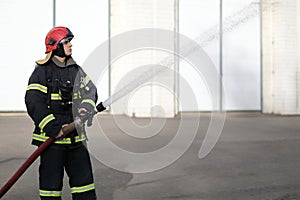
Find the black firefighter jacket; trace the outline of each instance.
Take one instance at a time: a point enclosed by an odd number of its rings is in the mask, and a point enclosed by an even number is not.
[[[95,86],[80,66],[76,64],[72,57],[68,58],[66,63],[63,64],[54,57],[43,65],[37,65],[30,77],[29,80],[25,96],[25,103],[27,108],[27,112],[34,122],[35,128],[33,133],[32,144],[35,145],[39,145],[46,141],[50,137],[56,136],[59,132],[63,124],[71,123],[77,113],[78,108],[85,108],[90,111],[95,109],[95,104],[97,100],[97,90]],[[71,145],[75,146],[86,140],[86,136],[84,126],[80,130],[78,129],[73,131],[64,138],[55,141],[55,146],[60,146]]]

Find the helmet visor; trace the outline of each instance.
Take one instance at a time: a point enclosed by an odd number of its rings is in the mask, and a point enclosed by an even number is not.
[[[63,39],[58,43],[62,44],[68,41],[69,42],[74,38],[72,37],[67,37]]]

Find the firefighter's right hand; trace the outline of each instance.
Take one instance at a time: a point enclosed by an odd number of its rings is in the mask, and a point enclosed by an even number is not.
[[[57,134],[56,138],[58,139],[63,137],[64,135],[63,128],[69,125],[67,124],[63,124],[61,128],[59,133]]]

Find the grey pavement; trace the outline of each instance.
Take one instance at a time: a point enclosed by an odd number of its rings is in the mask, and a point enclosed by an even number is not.
[[[123,122],[132,121],[140,126],[145,126],[152,121],[148,119],[136,118],[129,118],[125,116],[113,116],[106,114],[98,114],[92,127],[87,129],[91,134],[95,134],[100,126],[112,142],[121,148],[131,152],[146,153],[162,147],[172,140],[183,116],[190,121],[192,126],[194,121],[201,115],[199,128],[196,136],[191,146],[186,150],[182,156],[173,163],[159,170],[146,173],[132,173],[124,171],[119,171],[108,166],[91,153],[97,193],[99,199],[104,200],[169,200],[173,199],[190,200],[300,200],[300,116],[289,116],[267,115],[256,112],[228,112],[221,136],[216,145],[207,157],[203,159],[198,159],[198,153],[210,120],[210,113],[186,113],[167,120],[157,119],[164,122],[163,128],[158,135],[144,139],[139,139],[126,135],[117,122]],[[11,177],[18,168],[36,148],[30,144],[33,127],[31,119],[24,113],[15,113],[9,114],[1,113],[0,118],[0,188]],[[32,165],[2,199],[18,200],[25,199],[38,199],[38,159]],[[63,192],[63,199],[71,199],[66,176]],[[113,152],[106,151],[103,143],[99,140],[99,150],[115,159]],[[184,129],[187,133],[193,128],[187,125]],[[89,143],[96,142],[90,139]]]

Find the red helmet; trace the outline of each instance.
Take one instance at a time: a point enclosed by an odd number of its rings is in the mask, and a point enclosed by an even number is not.
[[[46,54],[47,53],[56,49],[57,49],[58,45],[61,41],[62,40],[67,38],[69,41],[73,39],[74,36],[72,32],[66,27],[58,26],[60,27],[55,27],[50,30],[47,35],[45,39],[46,50]]]

